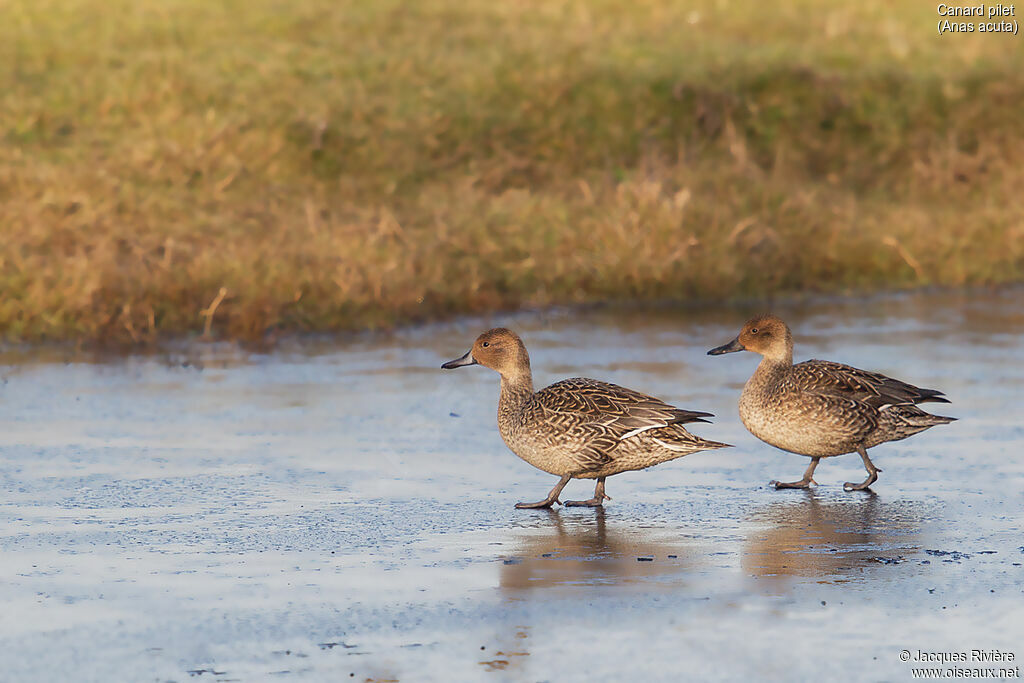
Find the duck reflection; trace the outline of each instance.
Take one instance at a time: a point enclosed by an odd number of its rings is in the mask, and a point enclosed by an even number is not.
[[[862,575],[873,567],[902,563],[922,546],[922,523],[928,516],[926,507],[920,502],[886,501],[871,493],[858,500],[822,498],[811,492],[801,492],[800,499],[774,502],[756,510],[747,521],[753,526],[748,533],[740,564],[746,574],[761,577],[813,577],[825,583],[842,581]]]
[[[632,523],[609,521],[604,510],[599,508],[582,515],[564,515],[558,510],[548,511],[536,527],[522,529],[513,552],[503,559],[500,574],[500,589],[514,595],[526,591],[551,587],[637,584],[656,579],[664,585],[678,585],[679,581],[665,581],[673,575],[681,576],[692,567],[697,553],[683,538],[669,542],[651,537],[665,534],[664,530],[638,528]]]

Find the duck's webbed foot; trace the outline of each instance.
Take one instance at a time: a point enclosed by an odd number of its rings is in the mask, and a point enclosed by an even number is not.
[[[790,482],[780,482],[775,479],[768,484],[776,489],[809,489],[811,484],[818,485],[813,479],[813,473],[820,460],[820,457],[812,457],[811,462],[804,474],[801,480]]]
[[[866,480],[858,484],[848,482],[844,483],[844,491],[861,491],[870,490],[870,486],[878,479],[878,473],[882,471],[873,464],[863,446],[858,446],[856,451],[861,455],[865,468],[868,472],[868,476]]]
[[[587,500],[574,500],[566,501],[562,503],[565,507],[598,507],[602,506],[605,499],[610,500],[610,498],[606,496],[603,498],[599,498],[595,497]]]
[[[551,508],[554,504],[562,502],[557,499],[546,499],[541,501],[530,503],[519,502],[515,504],[515,509],[542,509]]]
[[[813,483],[817,486],[817,482],[812,479],[810,480],[801,479],[801,480],[790,482],[782,482],[775,480],[770,481],[769,485],[773,487],[777,490],[782,489],[809,489]]]
[[[844,482],[844,490],[848,492],[853,491],[869,491],[871,486],[878,478],[877,473],[883,471],[877,468],[872,471],[870,471],[867,479],[860,483]]]
[[[560,503],[558,497],[571,478],[569,475],[564,475],[544,500],[532,503],[517,503],[514,508],[521,509],[539,509],[550,508],[556,503]]]
[[[588,500],[578,501],[566,501],[562,504],[567,507],[598,507],[602,506],[604,500],[612,500],[605,493],[605,477],[600,477],[597,481],[594,497]]]

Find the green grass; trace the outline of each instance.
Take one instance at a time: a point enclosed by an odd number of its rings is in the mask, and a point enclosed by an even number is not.
[[[936,35],[932,6],[869,0],[847,6],[824,0],[772,4],[745,0],[683,2],[425,0],[418,2],[124,0],[7,1],[0,36],[0,334],[11,340],[65,339],[142,342],[207,329],[212,336],[259,338],[271,330],[329,330],[371,328],[497,308],[615,300],[722,298],[789,292],[999,283],[1024,279],[1024,82],[1022,41],[1010,35]]]

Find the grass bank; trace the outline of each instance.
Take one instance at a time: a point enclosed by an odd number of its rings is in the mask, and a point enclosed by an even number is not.
[[[255,339],[270,330],[355,329],[516,306],[615,300],[745,296],[770,292],[996,283],[1024,279],[1024,43],[1011,35],[936,35],[934,8],[920,3],[799,1],[780,6],[754,1],[423,0],[419,3],[249,0],[11,0],[0,28],[0,334],[13,340],[62,339],[145,341],[182,332]]]

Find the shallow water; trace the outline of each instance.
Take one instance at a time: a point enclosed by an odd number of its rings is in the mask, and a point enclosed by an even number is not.
[[[1024,653],[1024,419],[1024,290],[932,293],[777,305],[797,336],[796,356],[832,358],[946,391],[954,403],[929,408],[961,420],[871,452],[882,473],[873,493],[844,493],[841,482],[865,476],[856,455],[822,461],[814,492],[769,490],[767,480],[799,478],[807,460],[762,445],[743,430],[735,410],[739,391],[757,362],[750,353],[708,358],[704,351],[731,339],[750,311],[554,312],[430,326],[382,338],[292,342],[269,354],[246,353],[230,346],[186,347],[160,355],[87,362],[51,351],[9,352],[0,358],[0,550],[4,554],[0,630],[4,680],[578,680],[671,679],[909,680],[914,662],[902,663],[899,651],[964,652],[980,649],[1015,653],[1016,662],[936,664],[930,666],[1019,666]],[[439,363],[463,354],[479,331],[496,322],[515,327],[529,344],[538,386],[568,376],[592,376],[620,383],[719,417],[693,431],[737,446],[610,478],[605,510],[517,511],[515,501],[540,499],[555,481],[508,453],[496,431],[497,377],[481,367],[442,373]],[[589,497],[593,482],[572,482],[563,497]]]

